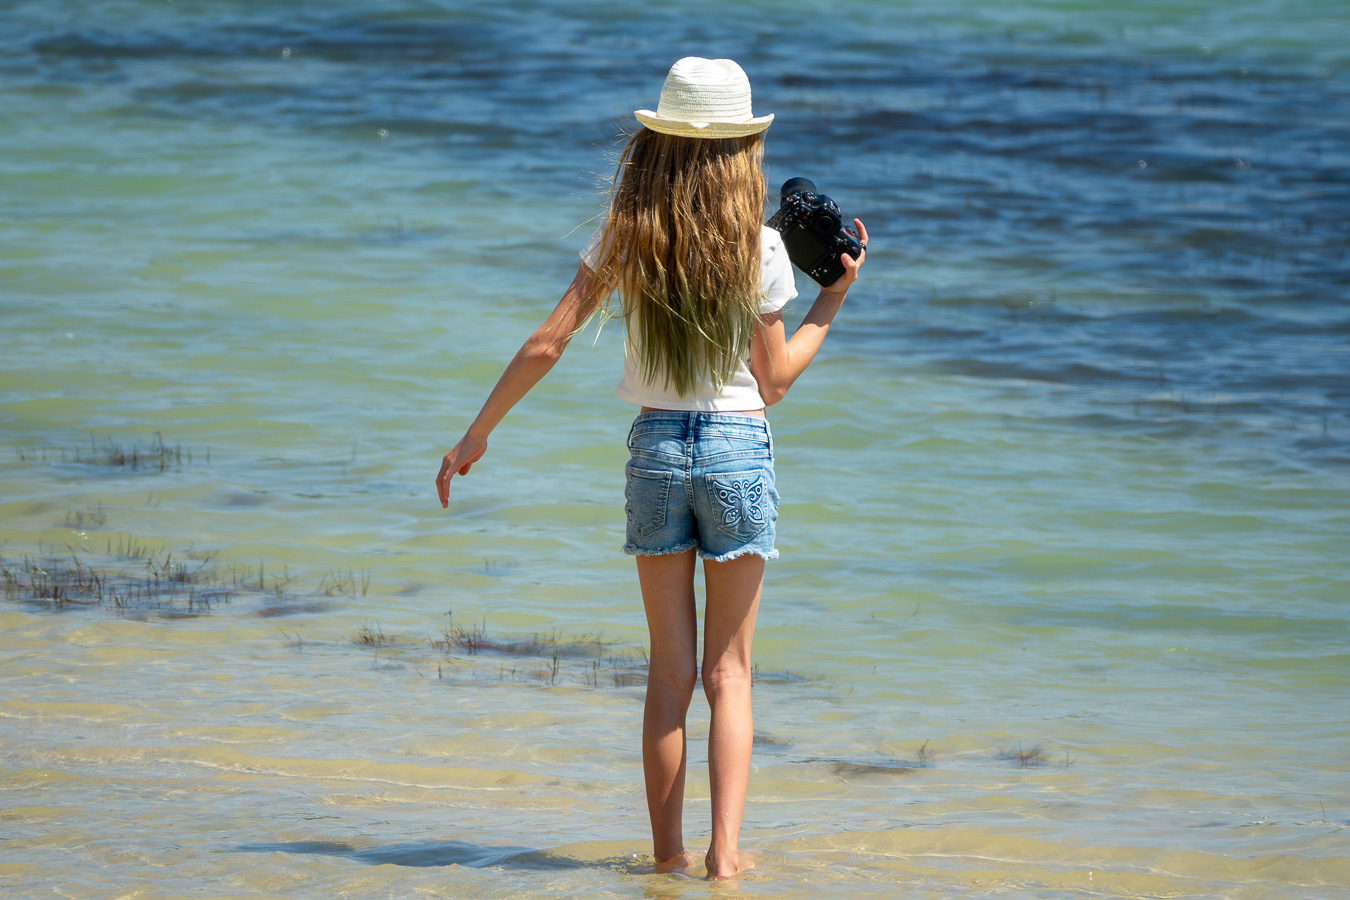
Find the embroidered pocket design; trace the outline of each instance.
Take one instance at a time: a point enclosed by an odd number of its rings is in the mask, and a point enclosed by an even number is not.
[[[744,473],[705,474],[705,479],[721,530],[740,539],[749,539],[761,532],[768,524],[765,497],[768,486],[761,471]]]

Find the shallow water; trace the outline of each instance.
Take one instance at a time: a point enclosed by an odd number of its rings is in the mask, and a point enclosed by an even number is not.
[[[743,842],[759,864],[740,889],[764,897],[1343,897],[1350,878],[1347,719],[1350,498],[1350,315],[1345,306],[1350,240],[1350,19],[1337,3],[1030,4],[837,4],[825,25],[818,5],[750,3],[662,7],[540,2],[467,10],[449,3],[11,3],[0,24],[0,563],[12,576],[0,612],[0,895],[90,897],[699,897],[712,891],[698,880],[640,874],[648,848],[638,752],[644,631],[631,562],[621,556],[622,441],[633,411],[611,395],[621,355],[617,328],[586,336],[494,436],[490,454],[439,509],[430,479],[512,352],[565,287],[602,198],[622,113],[652,103],[668,62],[687,53],[736,56],[751,73],[758,109],[778,114],[767,144],[770,185],[803,173],[868,223],[874,253],[809,375],[772,412],[783,511],[756,644],[756,752]],[[687,839],[706,842],[705,710],[695,702]],[[66,603],[35,596],[53,582],[70,586]]]

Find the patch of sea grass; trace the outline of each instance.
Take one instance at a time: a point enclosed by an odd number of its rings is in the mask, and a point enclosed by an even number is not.
[[[78,446],[71,448],[43,447],[32,444],[17,447],[16,452],[21,461],[59,462],[113,468],[122,468],[140,472],[162,472],[179,469],[194,463],[194,455],[191,449],[185,450],[181,444],[167,444],[160,432],[155,432],[149,442],[143,446],[139,441],[124,443],[106,437],[101,440],[91,434],[88,447]],[[210,450],[207,448],[196,457],[210,465]]]
[[[353,597],[357,596],[358,591],[360,596],[367,596],[370,584],[371,573],[369,569],[363,568],[357,573],[350,569],[331,569],[320,579],[319,590],[327,596],[342,595]]]
[[[133,559],[141,565],[96,565],[83,560],[73,549],[66,558],[51,555],[25,556],[13,562],[0,559],[0,574],[6,600],[61,610],[90,607],[124,610],[170,609],[195,614],[209,612],[216,605],[230,600],[231,594],[216,582],[209,555],[194,566],[175,558],[170,552],[161,557],[153,552]]]
[[[373,626],[368,622],[357,629],[353,637],[352,642],[361,646],[374,647],[379,647],[393,642],[393,638],[385,635],[377,622]]]
[[[752,685],[764,684],[777,685],[800,683],[806,681],[805,677],[786,671],[762,670],[757,663],[752,665],[751,679]]]
[[[1077,758],[1072,758],[1066,749],[1062,758],[1052,758],[1048,751],[1038,744],[1026,749],[1020,742],[1016,748],[1008,748],[1000,751],[996,757],[1000,760],[1013,762],[1022,768],[1032,768],[1048,765],[1053,762],[1060,767],[1067,769],[1077,762]]]
[[[646,684],[647,654],[645,648],[622,648],[598,634],[567,636],[559,632],[536,633],[516,638],[488,636],[485,620],[475,624],[463,625],[452,621],[443,631],[440,639],[428,639],[429,645],[449,657],[459,656],[476,657],[485,655],[517,660],[515,664],[498,663],[498,679],[533,681],[551,686],[567,682],[579,682],[594,689],[604,686],[621,687]],[[444,677],[444,668],[438,666],[438,677]]]
[[[909,775],[917,771],[916,767],[897,762],[888,761],[874,762],[855,762],[842,760],[833,762],[830,767],[833,774],[842,779],[861,776],[887,776],[896,777]]]
[[[68,528],[78,531],[102,529],[107,521],[107,517],[100,505],[92,508],[87,506],[85,510],[67,510],[64,525]]]
[[[109,537],[105,556],[96,558],[68,546],[63,554],[40,547],[38,553],[10,560],[0,556],[0,583],[5,601],[61,612],[83,609],[103,609],[122,615],[153,613],[163,618],[205,615],[245,597],[258,603],[257,615],[272,616],[317,611],[328,607],[328,603],[306,599],[288,589],[293,580],[283,564],[280,575],[268,576],[264,563],[256,567],[216,564],[214,553],[191,554],[187,559],[169,550],[153,549],[134,538],[118,535],[115,547]]]
[[[1009,748],[999,751],[997,758],[1001,760],[1015,762],[1022,768],[1038,767],[1045,765],[1048,761],[1048,756],[1043,747],[1038,744],[1024,749],[1020,741],[1016,748]]]
[[[428,645],[449,658],[497,657],[499,680],[526,680],[552,685],[578,682],[592,688],[644,686],[647,680],[648,654],[645,647],[623,647],[599,634],[567,635],[557,631],[514,637],[489,635],[485,619],[468,625],[456,622],[452,618],[438,638],[428,638]],[[776,685],[802,683],[807,679],[787,672],[763,671],[756,665],[752,673],[752,684]],[[438,677],[445,678],[445,666],[438,666]]]
[[[917,747],[915,760],[884,759],[858,760],[813,757],[800,760],[798,762],[809,764],[825,764],[833,775],[842,779],[864,776],[884,776],[895,777],[908,775],[925,768],[930,768],[933,764],[935,757],[930,745],[930,741],[926,740]]]
[[[798,739],[794,738],[788,738],[757,732],[755,732],[752,739],[753,745],[757,747],[765,747],[780,750],[785,750],[793,746],[798,743]]]
[[[430,638],[429,642],[434,648],[438,648],[449,654],[457,650],[470,655],[476,655],[480,649],[491,649],[485,639],[485,619],[482,624],[465,626],[456,624],[452,616],[449,624],[443,629],[441,641]]]

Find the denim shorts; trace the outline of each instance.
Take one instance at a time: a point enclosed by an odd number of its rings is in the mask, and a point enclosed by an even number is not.
[[[626,499],[627,537],[623,552],[632,555],[656,555],[681,553],[696,547],[701,558],[722,563],[748,553],[771,559],[779,557],[774,542],[779,496],[775,488],[771,431],[764,417],[710,412],[655,411],[638,414],[627,439],[631,457],[626,467]]]

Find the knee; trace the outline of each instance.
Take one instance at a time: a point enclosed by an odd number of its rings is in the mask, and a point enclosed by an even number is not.
[[[705,667],[702,676],[702,683],[705,694],[710,702],[731,693],[750,693],[752,674],[748,661],[736,660],[722,660],[711,666]]]
[[[692,697],[697,679],[697,671],[693,662],[683,663],[658,664],[654,661],[649,665],[648,678],[648,691],[655,690],[674,698],[680,699],[687,704]]]

